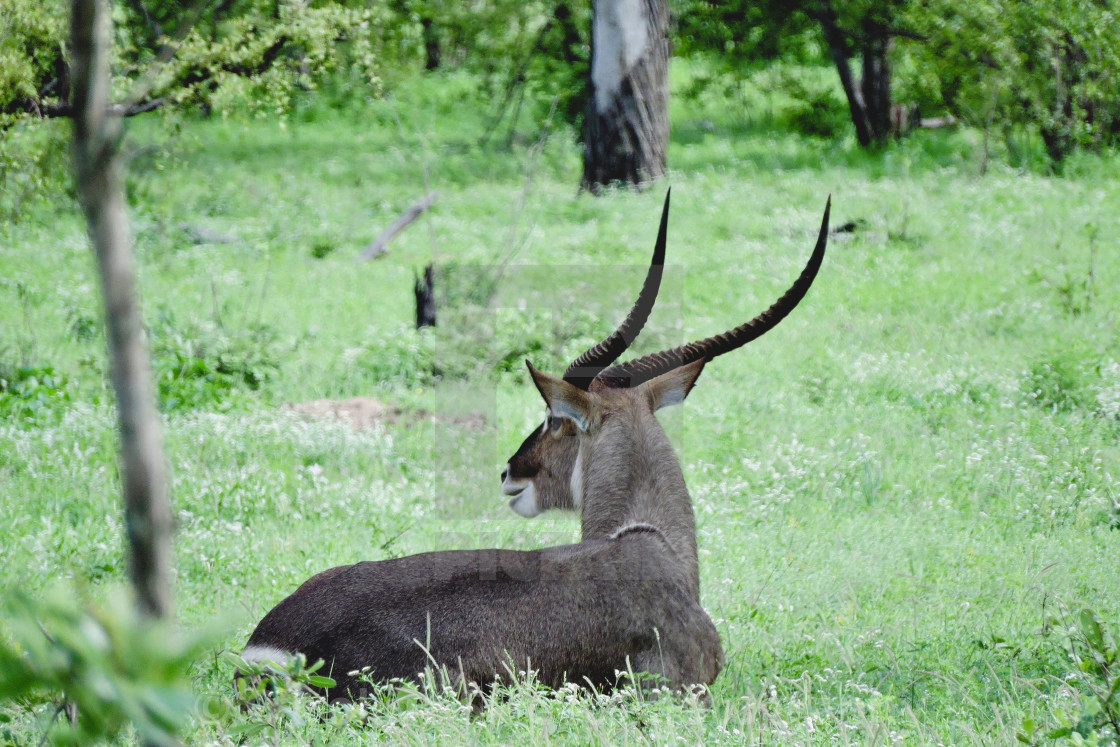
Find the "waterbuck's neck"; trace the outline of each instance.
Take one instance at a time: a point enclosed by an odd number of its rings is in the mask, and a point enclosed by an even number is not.
[[[649,408],[624,408],[613,412],[595,434],[581,438],[577,470],[582,497],[581,526],[584,540],[610,537],[635,525],[649,525],[659,530],[681,562],[682,574],[694,598],[698,599],[699,589],[696,532],[691,501],[677,457],[666,435]]]

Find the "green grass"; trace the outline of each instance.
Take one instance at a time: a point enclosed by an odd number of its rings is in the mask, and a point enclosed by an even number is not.
[[[673,187],[666,282],[638,352],[719,332],[761,311],[791,282],[809,254],[827,194],[833,197],[833,226],[858,220],[858,231],[835,236],[816,284],[801,307],[770,335],[709,365],[686,404],[662,418],[678,448],[697,511],[703,602],[720,630],[729,661],[705,707],[683,699],[552,697],[525,685],[472,720],[457,701],[406,695],[324,715],[314,702],[297,706],[308,721],[277,723],[273,739],[292,744],[364,741],[514,743],[1007,744],[1026,718],[1050,728],[1085,709],[1066,630],[1082,605],[1114,624],[1120,616],[1120,254],[1120,193],[1115,160],[1080,160],[1059,179],[994,165],[978,176],[978,139],[970,133],[923,132],[880,153],[863,153],[852,142],[800,138],[745,119],[734,107],[674,100],[669,178],[646,191],[578,195],[579,153],[566,131],[517,139],[512,149],[478,146],[487,112],[460,78],[438,78],[340,113],[310,107],[286,123],[190,122],[170,141],[154,121],[130,122],[131,145],[157,145],[135,157],[128,182],[145,310],[164,384],[165,429],[176,514],[176,614],[189,627],[221,614],[230,623],[222,647],[238,651],[258,618],[307,577],[328,566],[449,547],[537,547],[578,537],[572,516],[523,521],[509,512],[497,489],[499,468],[542,412],[520,360],[552,370],[618,321],[641,283],[666,185]],[[96,279],[79,212],[64,195],[0,227],[0,380],[0,403],[0,510],[8,530],[0,549],[0,587],[40,593],[61,580],[103,589],[125,580],[122,519]],[[445,308],[439,331],[412,331],[412,275],[433,258],[454,269],[508,262],[491,309]],[[485,414],[486,426],[411,420],[363,431],[293,416],[284,403],[357,395],[436,412]],[[367,242],[429,188],[441,192],[431,212],[395,239],[385,257],[366,264],[354,258]],[[29,744],[54,707],[45,695],[4,708],[6,740]],[[233,728],[261,715],[232,713],[198,723],[186,740],[234,744]],[[196,690],[229,699],[231,668],[216,656],[197,664]]]

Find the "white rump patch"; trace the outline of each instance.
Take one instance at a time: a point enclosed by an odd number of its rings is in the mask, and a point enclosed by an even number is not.
[[[576,510],[581,508],[583,495],[582,474],[582,451],[579,451],[575,462],[573,468],[570,480],[570,489],[573,501],[573,505]]]
[[[292,657],[292,654],[277,648],[269,646],[264,646],[250,645],[242,652],[241,657],[248,663],[270,662],[280,666],[286,666]]]

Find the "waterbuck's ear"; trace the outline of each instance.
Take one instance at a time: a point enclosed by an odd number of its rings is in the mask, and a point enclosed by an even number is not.
[[[702,359],[692,363],[678,367],[658,376],[642,385],[648,391],[654,411],[681,403],[691,390],[703,369],[707,360]]]
[[[590,418],[590,399],[587,393],[562,379],[553,377],[538,370],[527,360],[526,364],[535,384],[549,408],[553,416],[571,419],[580,430],[587,431]]]

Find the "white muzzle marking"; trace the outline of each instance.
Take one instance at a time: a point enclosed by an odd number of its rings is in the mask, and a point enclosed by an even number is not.
[[[502,493],[512,497],[509,504],[511,509],[523,517],[530,518],[537,516],[541,512],[538,502],[534,485],[531,479],[518,479],[510,477],[507,471],[507,476],[502,482]]]
[[[534,517],[542,512],[538,503],[534,485],[530,481],[526,481],[525,487],[517,492],[514,497],[510,502],[510,508],[523,517],[530,518]]]

